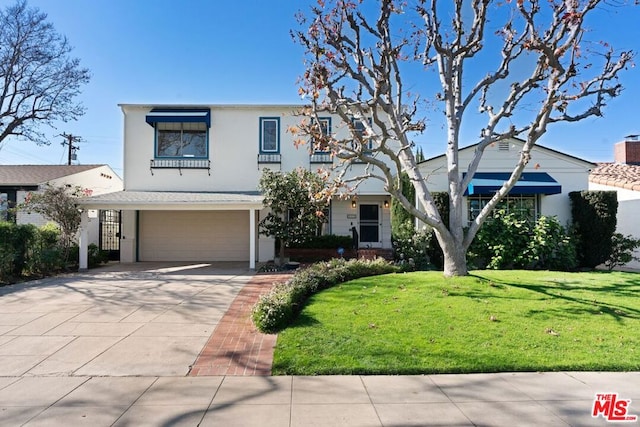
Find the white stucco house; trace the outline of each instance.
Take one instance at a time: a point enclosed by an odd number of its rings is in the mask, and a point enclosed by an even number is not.
[[[562,224],[571,223],[571,204],[567,193],[588,189],[589,172],[597,165],[584,160],[537,144],[531,152],[531,160],[524,170],[518,182],[500,206],[508,211],[517,210],[533,218],[543,215],[557,217]],[[485,150],[482,160],[465,194],[467,208],[462,221],[471,222],[474,217],[509,177],[516,164],[524,142],[516,138],[489,147]],[[423,161],[419,165],[422,174],[427,181],[432,192],[447,191],[448,183],[446,165],[446,157],[442,155]],[[461,149],[458,154],[462,172],[471,161],[475,148],[475,144]]]
[[[616,191],[618,203],[617,222],[617,232],[626,235],[630,235],[640,239],[640,222],[637,217],[640,212],[640,137],[636,135],[630,135],[624,138],[626,139],[614,145],[614,163],[599,163],[589,176],[589,190]],[[640,269],[640,262],[633,261],[624,266],[633,269]],[[640,258],[640,251],[636,251],[636,256]]]
[[[157,105],[121,104],[124,117],[124,191],[86,198],[81,202],[86,209],[108,209],[121,211],[120,260],[124,262],[153,261],[245,261],[254,269],[257,263],[274,259],[275,249],[274,239],[259,233],[258,223],[266,213],[257,187],[263,169],[290,171],[298,166],[313,170],[330,167],[336,161],[326,152],[309,152],[307,147],[296,148],[293,134],[287,131],[289,126],[298,125],[301,119],[296,113],[302,105]],[[327,234],[350,235],[353,226],[359,231],[359,246],[374,248],[392,248],[389,213],[389,195],[383,190],[381,182],[370,180],[362,184],[352,198],[332,200],[328,214]],[[346,132],[335,115],[319,118],[331,133]],[[353,164],[349,172],[355,174],[363,170],[364,165]],[[82,248],[81,244],[81,268],[86,266]]]
[[[28,193],[37,191],[48,184],[58,187],[63,186],[82,188],[87,195],[99,195],[122,190],[123,186],[121,178],[107,165],[0,165],[0,220],[10,220],[20,224],[33,224],[40,227],[49,221],[37,213],[29,213],[21,209],[14,215],[9,209],[23,202]],[[109,212],[92,211],[87,213],[87,234],[88,242],[107,248],[111,247],[106,240],[110,240],[116,232],[111,227],[111,217]],[[101,227],[109,222],[109,228]]]

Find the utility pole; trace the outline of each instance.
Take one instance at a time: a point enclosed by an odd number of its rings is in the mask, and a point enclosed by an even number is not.
[[[68,145],[68,160],[67,164],[71,166],[72,159],[74,154],[76,150],[80,150],[78,146],[73,144],[81,141],[81,137],[70,134],[63,133],[59,135],[67,140],[61,143],[62,146]]]

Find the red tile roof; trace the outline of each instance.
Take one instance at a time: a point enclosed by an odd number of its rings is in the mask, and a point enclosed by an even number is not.
[[[5,186],[34,185],[42,184],[51,180],[71,175],[99,167],[104,165],[0,165],[0,185]]]
[[[592,170],[589,176],[589,181],[593,183],[617,187],[636,191],[640,191],[640,165],[633,165],[617,163],[598,163],[596,168]]]

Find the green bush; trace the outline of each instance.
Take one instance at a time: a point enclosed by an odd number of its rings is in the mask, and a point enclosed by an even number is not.
[[[305,269],[297,271],[288,282],[275,284],[272,290],[259,298],[252,311],[252,320],[258,330],[264,333],[275,333],[289,325],[302,309],[308,298],[315,293],[340,283],[362,277],[384,274],[398,271],[398,268],[382,259],[372,260],[357,260],[332,259],[331,261],[314,264]]]
[[[13,278],[18,278],[22,276],[26,266],[30,255],[30,249],[37,237],[38,230],[35,226],[30,224],[18,225],[8,222],[0,222],[0,252],[0,280],[5,282],[9,281]]]
[[[640,261],[640,258],[634,255],[634,250],[640,247],[640,239],[637,239],[630,235],[625,236],[620,233],[614,233],[612,237],[612,250],[609,258],[605,261],[605,265],[610,271],[618,266],[622,266],[634,260]]]
[[[97,267],[101,264],[108,262],[108,252],[100,250],[98,246],[92,243],[88,245],[88,267],[91,268]]]
[[[433,265],[438,269],[442,270],[444,266],[444,257],[443,252],[435,235],[435,232],[432,231],[429,245],[427,250],[427,254],[432,265]],[[446,192],[434,192],[432,195],[434,202],[441,216],[443,222],[448,229],[449,226],[450,213],[449,206],[449,194]]]
[[[330,235],[325,235],[312,237],[308,240],[302,243],[292,243],[288,246],[291,248],[299,248],[322,249],[336,249],[340,247],[349,248],[352,246],[352,236],[345,236],[329,234]]]
[[[612,250],[612,237],[615,231],[617,223],[617,193],[613,191],[583,191],[569,193],[571,205],[573,224],[577,237],[577,248],[580,267],[594,268],[608,259]]]
[[[38,229],[37,237],[33,243],[30,251],[31,255],[27,266],[29,275],[37,275],[44,276],[62,270],[64,266],[63,251],[59,244],[61,231],[54,223],[48,223]]]
[[[541,217],[535,222],[516,213],[507,213],[503,210],[497,210],[482,226],[475,238],[468,253],[468,260],[476,268],[505,269],[535,269],[568,270],[575,268],[577,262],[575,245],[571,237],[555,217]]]
[[[432,235],[432,231],[420,230],[416,230],[411,222],[405,222],[404,224],[400,224],[392,236],[392,244],[394,251],[394,261],[404,270],[410,271],[413,270],[428,270],[431,266],[428,250],[431,243]]]

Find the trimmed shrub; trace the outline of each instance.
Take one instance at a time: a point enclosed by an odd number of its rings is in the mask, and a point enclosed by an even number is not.
[[[8,281],[12,278],[18,278],[22,276],[26,266],[30,250],[37,236],[38,231],[36,226],[30,224],[18,225],[7,222],[1,222],[0,225],[0,255],[0,280],[4,281]]]
[[[569,192],[573,223],[578,240],[577,245],[579,263],[581,267],[594,268],[607,260],[612,252],[612,237],[615,231],[617,223],[617,212],[618,204],[616,191],[582,191],[578,192]]]
[[[275,284],[272,290],[259,298],[252,311],[252,320],[257,329],[264,333],[276,333],[288,326],[295,317],[299,314],[308,298],[315,293],[340,283],[358,278],[395,272],[400,270],[383,259],[372,260],[352,259],[354,260],[334,259],[327,262],[314,264],[305,269],[297,271],[288,282]]]
[[[391,226],[392,234],[395,234],[399,232],[401,227],[407,222],[414,224],[414,216],[407,212],[401,203],[394,198],[392,198],[390,211],[391,219]],[[407,173],[402,171],[400,178],[401,192],[412,204],[415,199],[415,190]]]
[[[308,240],[302,243],[292,243],[287,247],[292,248],[322,249],[335,249],[342,247],[346,249],[352,246],[352,236],[345,236],[329,234],[330,235],[324,235],[312,237]]]
[[[427,254],[431,263],[438,269],[442,270],[444,266],[444,255],[435,234],[432,230],[431,234],[432,234],[429,245],[427,250]],[[450,210],[449,203],[449,194],[446,192],[435,192],[431,194],[438,210],[445,225],[449,227]]]

